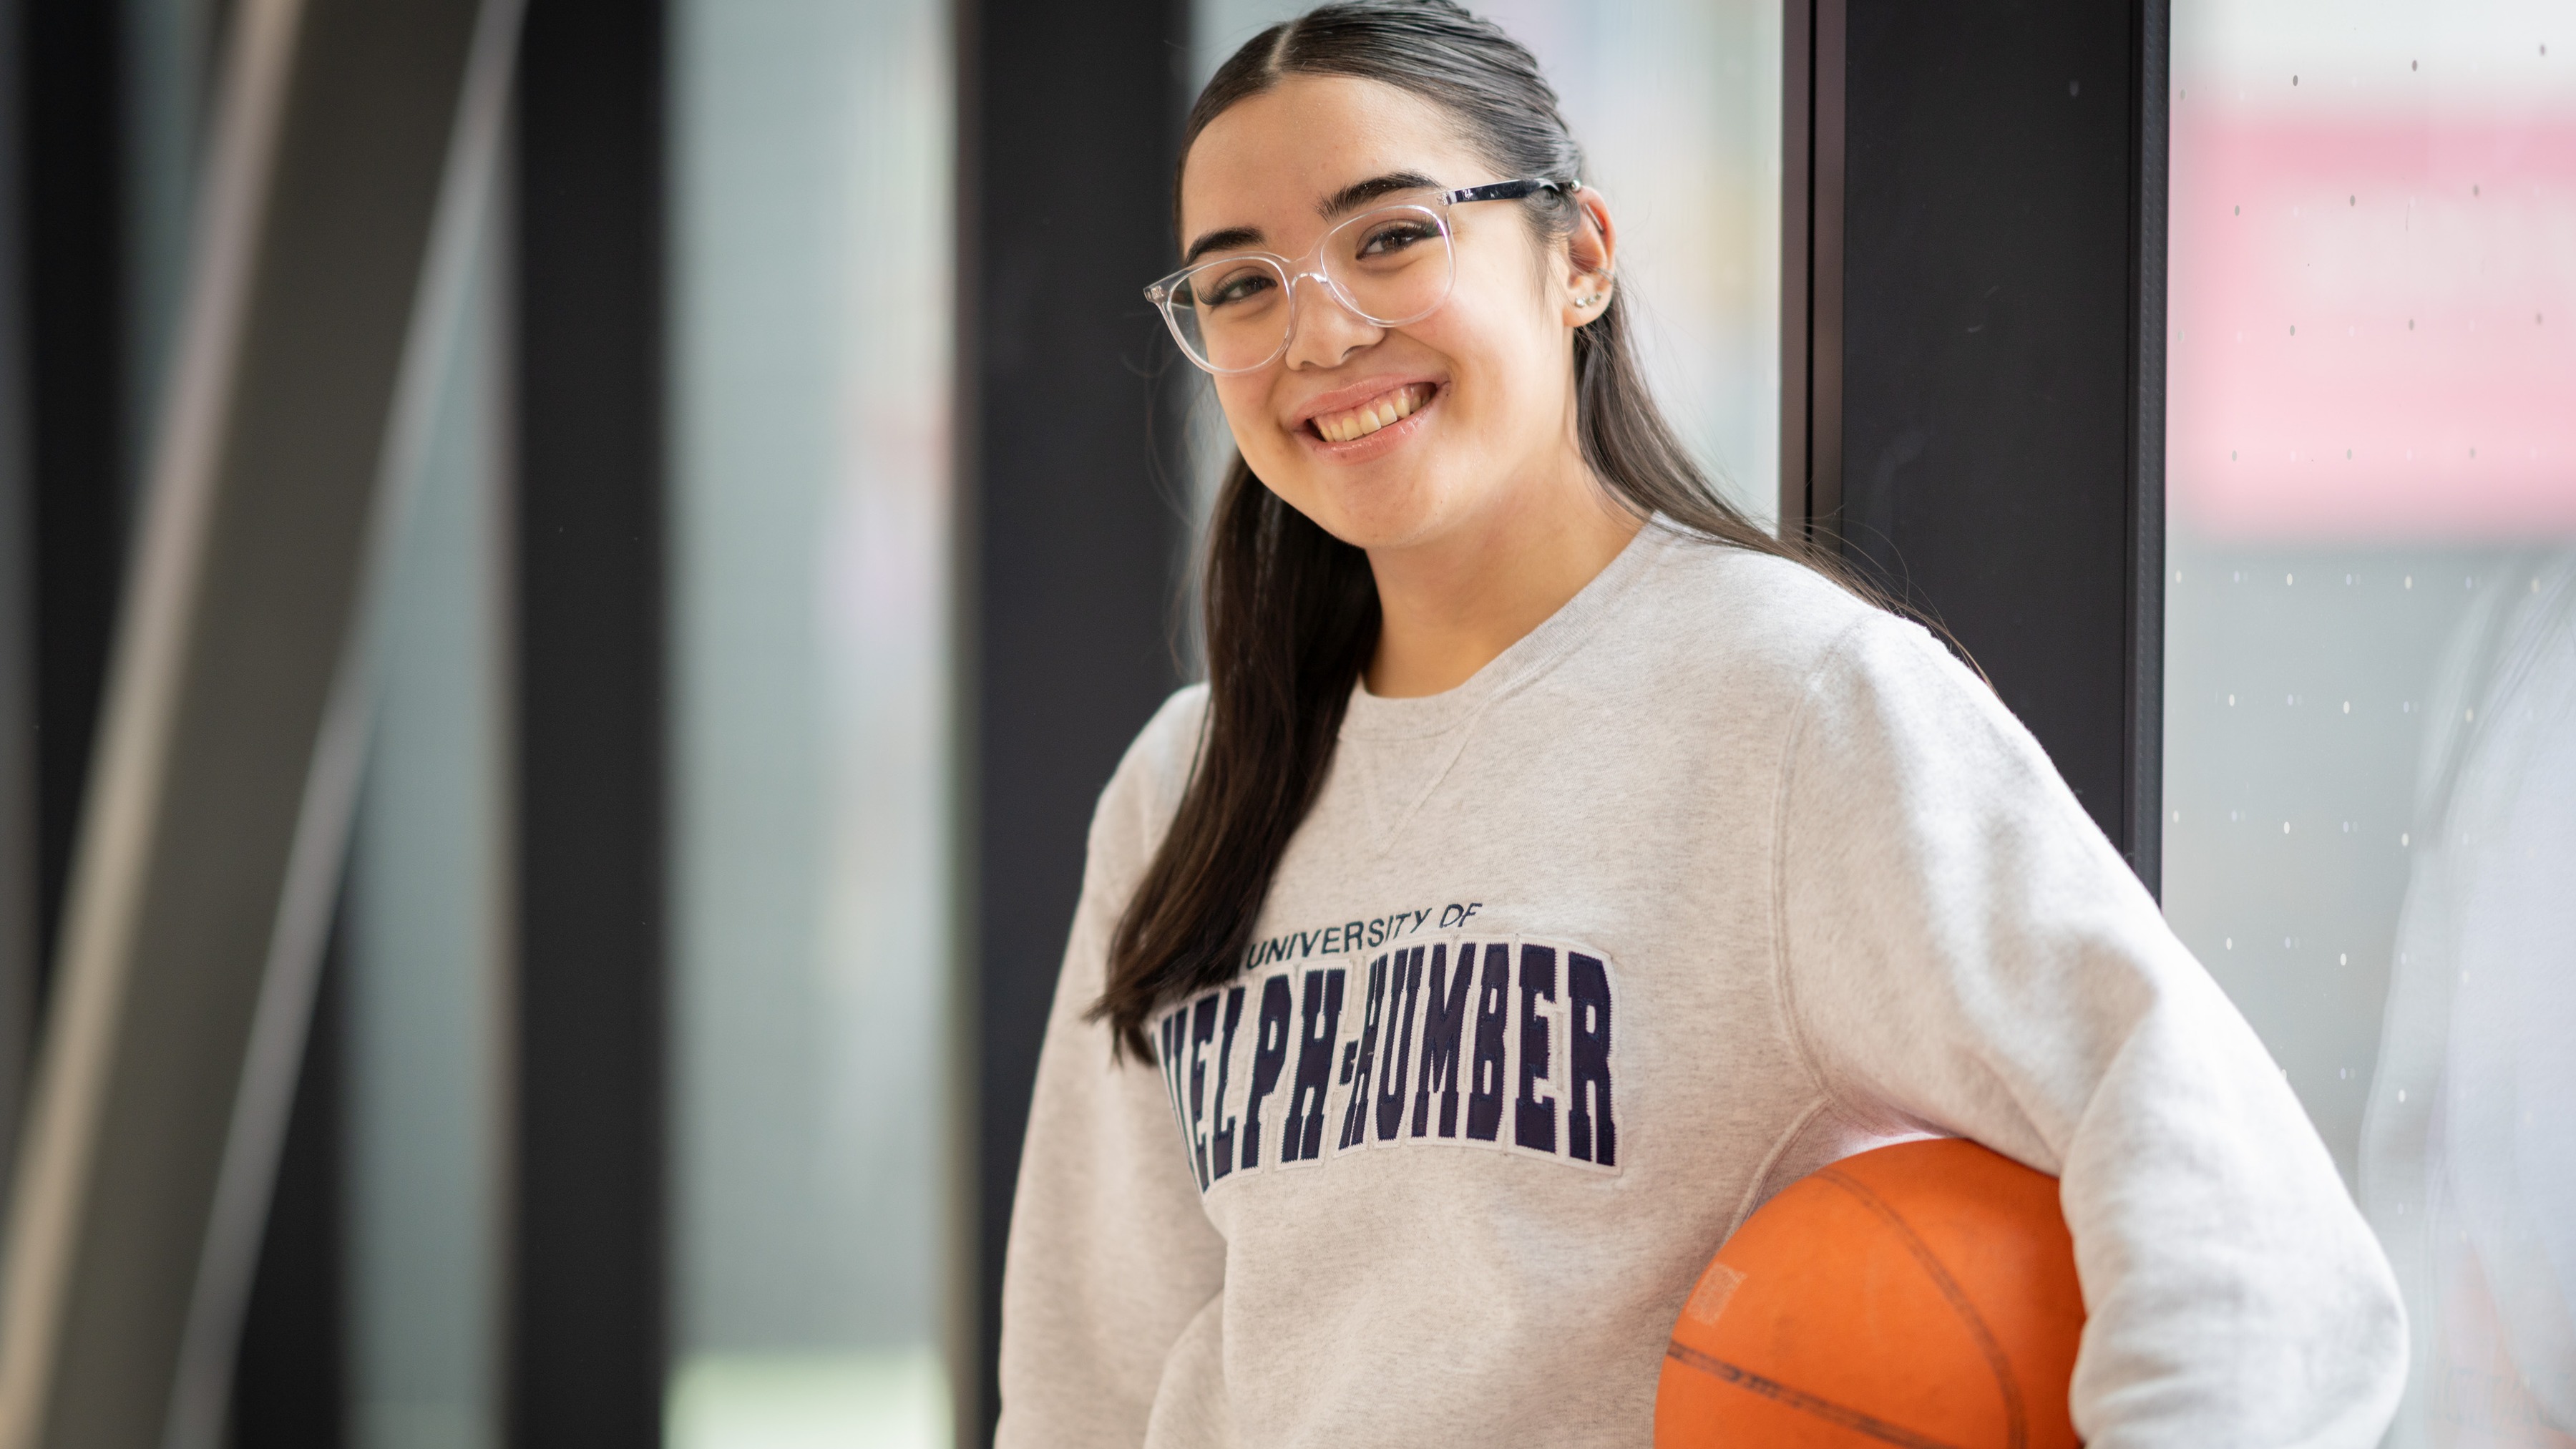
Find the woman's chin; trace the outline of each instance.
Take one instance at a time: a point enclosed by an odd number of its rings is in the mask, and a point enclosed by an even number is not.
[[[1359,478],[1337,469],[1337,476],[1314,480],[1310,492],[1287,500],[1337,539],[1365,550],[1403,549],[1424,543],[1459,525],[1472,509],[1461,506],[1467,502],[1418,473],[1372,470],[1373,477]]]

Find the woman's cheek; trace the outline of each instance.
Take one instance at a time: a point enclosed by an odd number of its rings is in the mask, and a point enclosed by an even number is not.
[[[1266,397],[1238,395],[1220,383],[1218,399],[1237,447],[1258,472],[1281,455],[1285,441],[1265,413]]]
[[[1249,435],[1237,434],[1238,446],[1254,473],[1273,485],[1293,488],[1301,460],[1296,454],[1290,441],[1280,435],[1276,428],[1266,426],[1260,431]]]

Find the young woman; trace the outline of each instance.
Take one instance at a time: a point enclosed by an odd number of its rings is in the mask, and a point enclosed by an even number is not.
[[[1215,506],[1205,572],[1209,683],[1177,693],[1142,733],[1104,793],[1031,1112],[1004,1290],[1003,1445],[1643,1445],[1669,1327],[1705,1260],[1766,1195],[1835,1158],[1909,1134],[1965,1135],[2061,1179],[2090,1315],[2073,1387],[2074,1423],[2093,1445],[2370,1445],[2395,1404],[2403,1324],[2388,1270],[2279,1072],[2010,714],[1922,629],[1868,604],[1726,506],[1674,442],[1631,361],[1616,278],[1617,228],[1527,51],[1442,0],[1332,4],[1254,38],[1219,71],[1191,113],[1176,199],[1183,269],[1149,290],[1214,386],[1241,455]]]

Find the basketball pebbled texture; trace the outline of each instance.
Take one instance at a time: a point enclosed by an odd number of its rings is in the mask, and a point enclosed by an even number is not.
[[[2069,1449],[2077,1444],[2066,1399],[2085,1313],[2055,1180],[1962,1139],[1907,1142],[1846,1158],[1796,1182],[1751,1216],[1710,1262],[1677,1321],[1661,1372],[1654,1441],[1658,1449],[1700,1449],[1704,1446],[1904,1446],[1908,1449]]]

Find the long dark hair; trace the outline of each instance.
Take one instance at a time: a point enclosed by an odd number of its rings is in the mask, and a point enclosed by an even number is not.
[[[1113,1025],[1118,1049],[1151,1059],[1143,1023],[1159,1004],[1235,976],[1281,855],[1322,789],[1350,694],[1374,649],[1380,624],[1379,602],[1365,552],[1332,536],[1265,487],[1237,452],[1214,502],[1202,577],[1209,702],[1198,756],[1174,820],[1120,920],[1109,947],[1105,989],[1089,1014]],[[1447,0],[1341,0],[1261,32],[1221,65],[1188,114],[1181,155],[1220,113],[1294,75],[1335,75],[1383,82],[1444,107],[1502,176],[1572,180],[1583,175],[1583,156],[1533,55],[1498,28]],[[1573,336],[1581,455],[1618,505],[1688,536],[1842,571],[1767,532],[1722,498],[1662,417],[1634,355],[1622,290],[1614,290],[1606,310]],[[1580,209],[1570,197],[1549,190],[1522,202],[1537,235],[1551,244],[1574,230]]]

